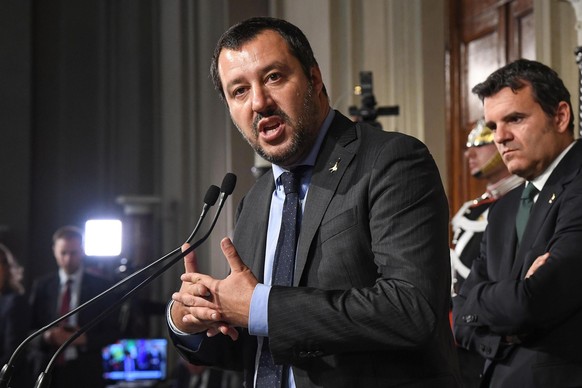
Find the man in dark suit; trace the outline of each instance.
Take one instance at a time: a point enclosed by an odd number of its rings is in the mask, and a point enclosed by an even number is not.
[[[580,243],[582,239],[582,144],[574,140],[572,111],[569,92],[555,71],[536,61],[518,60],[498,70],[472,89],[483,100],[486,125],[495,132],[494,140],[508,170],[528,181],[507,194],[491,206],[486,230],[478,259],[474,261],[471,272],[454,302],[454,322],[456,339],[463,347],[476,350],[487,359],[482,385],[490,387],[563,387],[582,386],[582,292],[579,277],[582,266]],[[521,217],[528,202],[533,203],[528,220]]]
[[[245,370],[246,387],[284,386],[297,387],[459,387],[458,369],[447,312],[450,301],[450,269],[448,251],[448,207],[438,170],[427,148],[417,139],[398,133],[389,133],[362,123],[355,123],[330,108],[321,74],[307,39],[297,27],[280,19],[253,18],[228,29],[217,45],[211,69],[215,85],[227,105],[234,123],[255,151],[273,164],[272,172],[261,176],[239,206],[233,242],[226,237],[221,244],[232,273],[222,281],[197,272],[195,255],[186,256],[181,290],[173,295],[167,317],[177,349],[193,363]],[[280,234],[288,238],[285,200],[283,176],[299,169],[300,231],[294,254],[289,285],[279,285],[281,258],[276,245]],[[271,371],[283,366],[277,383],[268,381],[264,371],[270,362]]]
[[[111,286],[109,282],[86,271],[83,266],[83,236],[81,230],[73,226],[65,226],[57,230],[53,236],[53,253],[59,268],[58,272],[50,273],[34,281],[30,298],[33,330],[38,330],[69,311],[94,297]],[[104,381],[102,377],[101,352],[102,347],[119,339],[114,315],[107,318],[79,337],[64,351],[56,363],[52,375],[51,387],[57,388],[78,387],[105,387]],[[29,356],[34,366],[33,371],[35,378],[42,372],[57,349],[79,328],[92,321],[106,307],[102,302],[79,312],[60,324],[49,329],[33,340]],[[67,308],[62,304],[69,304]],[[68,291],[68,296],[64,296]]]

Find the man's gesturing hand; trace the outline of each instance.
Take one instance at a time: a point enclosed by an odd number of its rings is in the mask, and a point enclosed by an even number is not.
[[[212,336],[221,333],[230,336],[234,340],[238,337],[238,333],[233,327],[247,327],[252,294],[258,281],[249,269],[243,263],[230,239],[225,237],[221,242],[221,247],[230,267],[230,274],[224,279],[220,280],[197,272],[195,256],[188,255],[185,259],[186,272],[181,276],[182,284],[180,291],[171,296],[179,307],[173,306],[172,315],[174,322],[179,329],[187,328],[187,332],[200,332],[206,330],[208,335]],[[177,318],[181,321],[179,325]]]
[[[223,322],[221,322],[220,315],[216,310],[212,308],[213,304],[206,299],[210,296],[209,290],[202,284],[196,284],[197,280],[202,276],[207,276],[198,273],[197,259],[195,252],[191,252],[184,257],[185,274],[190,274],[194,276],[186,279],[182,278],[182,284],[180,290],[172,295],[173,302],[171,310],[171,315],[174,325],[180,330],[187,333],[200,333],[206,331],[210,336],[220,332],[230,336],[235,341],[238,337],[238,333],[234,328],[230,328]],[[191,246],[187,243],[182,246],[182,251],[186,250]]]

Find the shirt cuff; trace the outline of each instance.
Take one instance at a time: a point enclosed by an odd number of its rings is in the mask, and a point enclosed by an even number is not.
[[[252,295],[249,316],[249,334],[257,336],[268,336],[268,301],[271,287],[263,284],[258,283],[255,288]]]
[[[201,343],[206,336],[205,333],[200,333],[192,334],[186,333],[178,329],[174,323],[171,316],[171,308],[174,302],[172,299],[168,304],[166,311],[166,318],[168,325],[170,329],[176,336],[176,340],[181,344],[186,346],[190,349],[195,351],[199,349]]]
[[[190,335],[189,334],[184,332],[177,328],[177,327],[174,323],[171,314],[171,309],[173,305],[174,301],[175,300],[170,300],[170,301],[167,306],[166,311],[166,317],[168,325],[171,330],[174,334],[182,336],[186,335]]]

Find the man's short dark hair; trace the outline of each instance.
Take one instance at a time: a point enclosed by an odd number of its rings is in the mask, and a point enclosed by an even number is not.
[[[81,229],[75,226],[69,225],[58,228],[54,233],[52,239],[54,244],[59,239],[63,239],[67,240],[74,239],[79,239],[82,243],[83,239],[83,233]]]
[[[224,100],[225,96],[218,71],[218,59],[220,54],[223,49],[238,50],[246,43],[253,39],[262,32],[266,30],[272,30],[278,33],[286,42],[292,55],[298,59],[307,78],[311,79],[311,70],[313,66],[318,66],[308,39],[300,29],[294,25],[284,20],[270,17],[253,17],[237,24],[228,29],[221,37],[217,44],[212,58],[210,72],[215,89],[219,92],[220,96]]]
[[[574,117],[569,92],[555,70],[539,62],[525,59],[518,59],[493,72],[484,82],[480,83],[473,87],[472,92],[478,96],[482,101],[486,98],[495,95],[503,88],[508,87],[515,92],[529,85],[531,86],[533,99],[539,104],[548,117],[554,117],[557,111],[558,105],[562,100],[567,103],[571,112],[569,126],[572,136],[574,129]]]

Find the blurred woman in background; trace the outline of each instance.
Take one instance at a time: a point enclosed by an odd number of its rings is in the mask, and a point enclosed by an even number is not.
[[[0,243],[0,367],[4,366],[9,360],[13,352],[19,344],[28,334],[29,324],[28,304],[26,300],[25,291],[22,283],[23,269],[16,261],[10,250],[4,245]],[[23,377],[19,376],[24,372],[22,367],[16,367],[12,381],[13,385]]]

